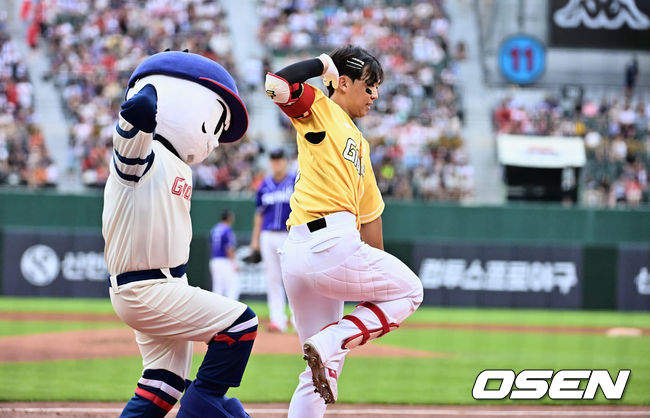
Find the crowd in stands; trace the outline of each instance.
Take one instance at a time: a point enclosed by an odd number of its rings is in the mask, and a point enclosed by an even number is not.
[[[259,37],[278,58],[297,53],[302,56],[317,55],[348,43],[364,47],[378,57],[387,76],[379,88],[380,96],[369,114],[357,122],[371,145],[371,157],[376,178],[384,196],[406,199],[419,198],[442,200],[456,200],[472,195],[474,177],[461,136],[462,114],[456,89],[455,61],[465,58],[462,44],[453,49],[448,39],[449,17],[445,14],[443,0],[413,1],[395,1],[341,0],[322,3],[314,0],[261,0],[259,9],[262,19]]]
[[[224,9],[219,1],[187,0],[150,0],[134,2],[68,0],[50,3],[42,23],[45,42],[52,66],[51,77],[59,88],[70,125],[69,167],[81,167],[82,179],[85,185],[103,187],[109,174],[109,166],[112,156],[112,133],[128,79],[134,68],[147,56],[166,50],[187,50],[214,59],[234,74],[235,65],[231,50],[231,40]],[[204,188],[208,183],[219,189],[223,189],[240,188],[238,177],[241,171],[255,171],[250,158],[239,158],[239,147],[246,148],[243,144],[229,147],[238,158],[218,158],[220,165],[209,170],[220,173],[207,181],[204,167],[194,167],[203,173],[199,176]]]
[[[650,105],[639,99],[620,97],[603,97],[598,100],[584,99],[560,99],[551,96],[532,106],[527,106],[515,99],[505,98],[494,111],[493,118],[495,130],[500,133],[535,135],[579,136],[584,138],[588,161],[582,171],[583,203],[594,206],[614,206],[622,204],[629,206],[637,206],[642,202],[647,203],[649,190],[648,176],[650,145]]]
[[[362,46],[378,57],[387,76],[379,88],[380,96],[372,111],[357,123],[371,144],[371,160],[383,196],[405,199],[458,200],[473,195],[474,175],[462,137],[463,116],[456,87],[456,64],[466,56],[463,43],[451,46],[447,35],[451,23],[444,9],[444,0],[326,0],[259,0],[260,26],[259,36],[269,55],[264,60],[241,63],[249,77],[237,81],[244,96],[257,88],[253,68],[265,71],[295,59],[318,55],[348,43]],[[141,59],[166,49],[194,51],[221,62],[232,74],[236,74],[231,38],[220,1],[188,0],[149,0],[134,2],[68,0],[35,3],[40,6],[31,11],[23,7],[29,45],[47,52],[52,67],[49,76],[59,89],[70,128],[68,163],[62,170],[80,170],[85,185],[103,187],[108,176],[113,128],[128,78]],[[508,98],[498,105],[493,116],[495,130],[500,133],[579,136],[585,139],[588,161],[581,174],[585,203],[595,205],[635,205],[648,201],[650,105],[632,95],[601,98],[597,100],[549,97],[532,106]],[[7,16],[3,11],[0,15],[0,184],[40,186],[52,186],[58,182],[58,171],[48,154],[42,132],[34,118],[32,85],[23,59],[7,33]],[[263,146],[246,138],[237,143],[218,148],[204,163],[194,167],[196,189],[251,192],[265,175],[259,164]],[[287,118],[281,121],[287,128],[287,143],[294,141]]]
[[[257,190],[265,176],[264,170],[260,169],[259,158],[266,150],[259,144],[246,138],[236,143],[217,147],[203,163],[193,166],[194,176],[194,190],[215,190],[237,192],[251,192]]]
[[[284,52],[327,51],[349,42],[364,47],[378,55],[388,77],[382,84],[375,110],[359,124],[371,144],[371,157],[378,182],[385,196],[456,200],[471,195],[473,188],[473,174],[461,137],[462,114],[455,89],[454,60],[463,58],[462,48],[452,54],[447,35],[450,22],[443,9],[443,0],[370,2],[362,0],[330,1],[323,5],[313,0],[262,0],[259,9],[262,19],[260,34],[262,42],[272,55]],[[112,132],[127,80],[135,66],[148,55],[168,49],[197,52],[216,60],[236,75],[230,36],[221,2],[199,0],[151,0],[132,2],[68,0],[40,3],[42,7],[33,10],[28,35],[29,44],[35,47],[44,46],[51,63],[51,78],[59,89],[70,127],[70,139],[67,169],[79,169],[85,185],[103,187],[110,171]],[[262,175],[258,154],[261,146],[246,138],[236,144],[219,148],[206,162],[194,167],[196,188],[236,191],[252,191]],[[254,77],[237,81],[243,94],[254,89]],[[270,69],[269,58],[258,63],[260,68]],[[39,137],[37,129],[32,128],[35,138]],[[239,63],[248,68],[252,63]]]
[[[9,35],[7,24],[7,16],[5,12],[0,12],[0,185],[39,187],[53,186],[57,183],[58,175],[57,168],[50,158],[42,132],[34,116],[33,96],[32,85],[29,79],[26,65],[14,42]]]

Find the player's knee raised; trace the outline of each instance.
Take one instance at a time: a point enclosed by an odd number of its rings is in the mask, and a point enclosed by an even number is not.
[[[227,328],[222,331],[217,335],[227,334],[228,335],[237,334],[242,335],[246,334],[248,339],[253,339],[255,338],[259,320],[253,310],[248,306],[245,311]]]
[[[252,310],[248,305],[246,309],[239,318],[238,320],[249,325],[250,328],[257,328],[259,322],[258,318],[253,310]]]
[[[423,296],[424,292],[422,283],[418,276],[413,272],[412,288],[411,297],[414,303],[416,308],[421,304],[423,300]]]

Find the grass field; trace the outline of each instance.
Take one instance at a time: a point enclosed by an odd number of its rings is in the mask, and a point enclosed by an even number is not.
[[[377,344],[441,353],[446,356],[421,358],[409,357],[357,357],[348,359],[340,380],[340,403],[484,404],[491,402],[472,400],[471,392],[475,377],[484,369],[494,368],[519,370],[524,369],[608,369],[613,376],[621,369],[631,369],[632,373],[622,401],[608,401],[599,393],[595,401],[572,401],[579,404],[612,403],[634,405],[650,405],[650,337],[646,335],[634,337],[610,337],[603,333],[554,332],[554,328],[569,327],[650,327],[650,313],[437,308],[421,307],[402,328],[383,337]],[[57,400],[122,401],[128,399],[141,372],[140,357],[14,363],[0,363],[0,401],[42,401]],[[228,392],[246,402],[288,402],[297,380],[297,375],[305,365],[299,355],[278,355],[264,354],[251,357],[242,386]],[[0,312],[56,312],[105,314],[113,311],[107,300],[16,299],[0,297]],[[81,321],[16,321],[0,320],[0,337],[71,330],[125,327],[121,323]],[[435,324],[482,325],[506,325],[544,327],[543,332],[535,332],[492,329],[437,328]],[[264,303],[252,301],[251,305],[262,319],[269,315]],[[201,360],[200,356],[195,356],[192,373],[196,372]],[[535,403],[560,403],[545,398]],[[521,403],[512,401],[494,401],[490,404]]]
[[[84,330],[108,328],[116,328],[116,323],[106,323],[87,321],[54,322],[52,321],[20,321],[0,320],[0,337],[24,335],[62,331]]]
[[[452,323],[503,324],[569,326],[627,326],[650,327],[650,313],[644,312],[595,311],[522,309],[517,310],[505,309],[451,308],[421,307],[407,321],[416,323],[441,322]],[[0,296],[0,312],[51,312],[74,313],[91,313],[98,314],[114,312],[109,300],[105,299],[94,299],[20,298]],[[268,310],[266,303],[258,301],[245,302],[262,318],[268,318]],[[351,310],[354,305],[350,304],[347,310]]]

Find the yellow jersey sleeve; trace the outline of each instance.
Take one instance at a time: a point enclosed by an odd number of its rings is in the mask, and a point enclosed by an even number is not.
[[[370,149],[368,141],[363,137],[363,145],[365,149],[363,159],[363,163],[365,166],[365,173],[363,181],[364,185],[363,193],[360,199],[359,210],[359,219],[361,224],[365,224],[373,221],[378,218],[382,214],[385,207],[379,188],[378,188],[376,180],[369,155],[370,153]]]
[[[309,127],[313,128],[313,125],[333,117],[329,108],[332,104],[320,89],[308,83],[303,83],[303,88],[304,90],[303,95],[313,97],[307,111],[303,116],[297,117],[291,117],[291,122],[295,125]],[[319,117],[313,117],[314,115],[320,113]],[[311,94],[306,94],[307,90],[311,92]]]

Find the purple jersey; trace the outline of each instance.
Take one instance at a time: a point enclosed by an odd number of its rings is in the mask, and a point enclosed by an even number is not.
[[[286,222],[291,211],[289,202],[294,190],[294,185],[296,176],[295,173],[291,173],[278,183],[270,176],[266,177],[258,190],[256,200],[257,211],[262,213],[262,230],[281,231],[286,231]]]
[[[213,227],[210,234],[211,248],[211,257],[214,258],[220,257],[227,258],[228,256],[227,249],[236,247],[236,238],[232,229],[227,223],[221,222]]]

